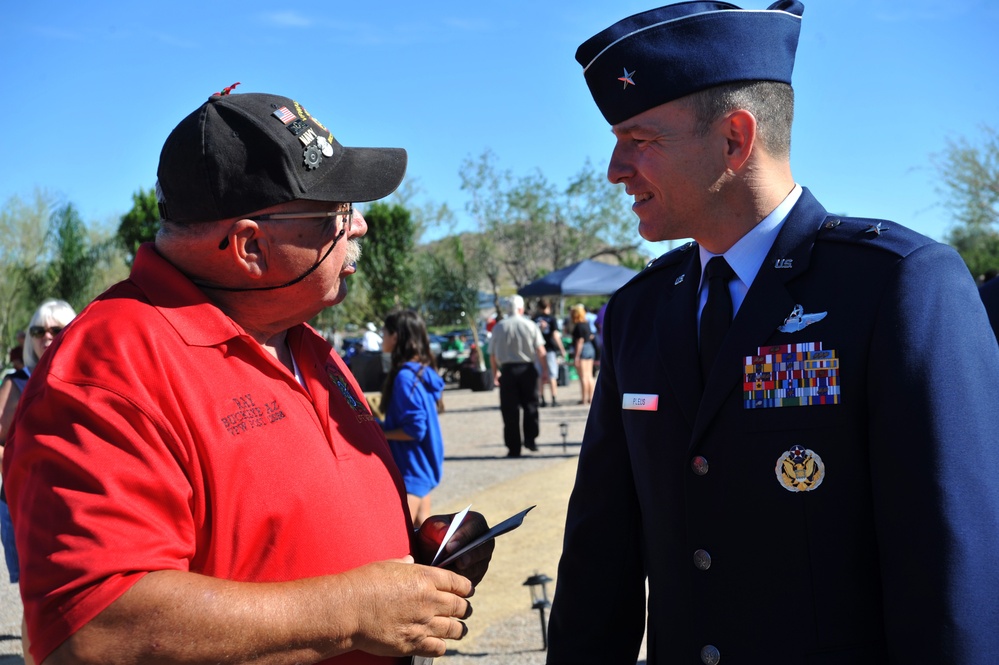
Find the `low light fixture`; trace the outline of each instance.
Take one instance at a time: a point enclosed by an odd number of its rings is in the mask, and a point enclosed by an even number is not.
[[[545,614],[546,609],[551,606],[547,590],[547,583],[553,581],[546,574],[535,571],[534,575],[528,578],[522,585],[529,586],[532,603],[532,608],[539,611],[541,631],[544,651],[548,649],[547,628]],[[568,424],[562,423],[567,428]]]

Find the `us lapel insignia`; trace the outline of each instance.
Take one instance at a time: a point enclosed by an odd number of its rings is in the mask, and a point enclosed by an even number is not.
[[[684,281],[685,277],[685,273],[679,276],[675,281],[674,286],[676,286],[680,284]]]
[[[814,490],[823,482],[825,474],[825,465],[817,453],[800,445],[795,445],[778,459],[775,469],[776,476],[782,487],[792,492],[802,492]]]
[[[812,324],[822,320],[827,316],[827,312],[816,313],[812,314],[805,314],[803,308],[800,304],[796,304],[793,309],[790,315],[785,319],[784,324],[778,327],[779,332],[790,333],[797,332]]]

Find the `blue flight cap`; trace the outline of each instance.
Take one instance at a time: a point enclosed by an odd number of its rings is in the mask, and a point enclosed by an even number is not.
[[[576,52],[576,60],[583,66],[585,79],[597,106],[610,124],[617,124],[649,109],[707,88],[732,82],[764,80],[790,83],[804,6],[797,0],[779,0],[765,10],[745,10],[729,3],[696,1],[670,5],[631,16],[616,23],[583,43]]]

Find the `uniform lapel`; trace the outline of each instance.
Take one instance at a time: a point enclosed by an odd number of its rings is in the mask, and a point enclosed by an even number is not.
[[[756,354],[757,348],[764,345],[791,312],[796,303],[786,285],[807,270],[812,246],[826,212],[805,188],[801,196],[789,215],[745,298],[719,351],[718,359],[706,383],[694,424],[691,445],[695,445],[703,435],[732,391],[743,391],[745,357]]]
[[[695,309],[700,272],[700,263],[696,245],[692,243],[685,248],[690,256],[676,265],[673,285],[668,285],[661,294],[654,325],[654,331],[659,357],[673,393],[689,427],[693,427],[697,413],[701,389]]]

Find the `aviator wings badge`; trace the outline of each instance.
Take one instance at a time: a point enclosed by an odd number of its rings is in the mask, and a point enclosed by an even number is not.
[[[783,325],[779,326],[778,331],[786,333],[793,333],[801,330],[808,326],[821,320],[827,316],[827,312],[811,314],[805,314],[803,308],[800,304],[796,304],[791,313],[785,320]]]

